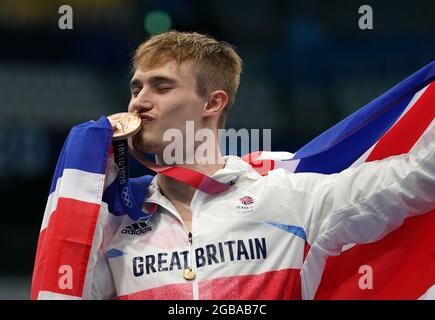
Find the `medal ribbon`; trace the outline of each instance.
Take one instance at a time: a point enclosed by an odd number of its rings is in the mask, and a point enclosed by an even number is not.
[[[136,221],[140,218],[147,220],[151,217],[151,213],[144,213],[136,203],[132,193],[131,186],[129,182],[128,163],[128,144],[126,139],[121,140],[112,141],[112,144],[114,152],[114,159],[116,164],[118,168],[118,179],[119,187],[118,191],[121,199],[122,205],[130,218]]]
[[[230,185],[223,183],[211,178],[204,174],[194,170],[182,167],[158,165],[149,160],[144,157],[137,151],[133,148],[130,148],[130,153],[134,156],[136,160],[149,169],[155,172],[172,178],[176,180],[187,184],[203,192],[211,195],[216,194],[229,189]]]
[[[229,189],[230,185],[223,183],[211,178],[206,175],[191,169],[174,166],[166,166],[158,165],[146,159],[136,150],[132,149],[131,151],[135,158],[142,164],[149,169],[155,172],[172,178],[176,180],[187,184],[205,193],[212,195]],[[143,212],[137,205],[134,198],[129,181],[128,162],[128,139],[116,140],[112,142],[114,153],[114,159],[118,169],[119,193],[123,206],[129,217],[136,221],[140,218],[143,219],[149,219],[152,214]]]

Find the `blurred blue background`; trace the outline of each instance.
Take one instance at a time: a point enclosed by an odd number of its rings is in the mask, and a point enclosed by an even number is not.
[[[0,193],[1,197],[0,252],[0,299],[28,299],[37,240],[53,171],[64,140],[70,128],[79,123],[105,115],[126,110],[129,99],[129,68],[131,56],[136,47],[150,35],[171,29],[204,32],[234,45],[244,61],[244,70],[236,103],[226,125],[233,128],[272,128],[272,145],[274,150],[294,151],[331,126],[367,103],[435,58],[435,2],[428,0],[398,1],[322,1],[318,0],[286,1],[179,0],[175,1],[91,0],[58,1],[54,0],[2,0],[0,7],[0,126]],[[373,8],[374,30],[360,30],[358,8],[367,3]],[[60,30],[58,9],[65,3],[73,8],[73,30]],[[139,166],[133,164],[133,174],[141,174]]]

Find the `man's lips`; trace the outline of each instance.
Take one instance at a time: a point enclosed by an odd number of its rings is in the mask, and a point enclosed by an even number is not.
[[[148,115],[144,114],[139,114],[140,118],[142,119],[142,123],[146,123],[150,122],[154,120],[154,118]]]

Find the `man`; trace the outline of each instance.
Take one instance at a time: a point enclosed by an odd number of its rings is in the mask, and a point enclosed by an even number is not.
[[[208,129],[214,132],[214,161],[204,162],[182,148],[185,163],[177,165],[198,171],[230,186],[228,190],[211,195],[160,174],[156,175],[149,187],[142,209],[153,214],[148,221],[134,221],[127,215],[117,216],[109,214],[107,205],[103,205],[100,215],[105,218],[102,244],[99,248],[97,260],[94,265],[89,299],[297,299],[301,297],[300,270],[303,264],[307,248],[316,241],[321,244],[325,252],[337,252],[348,243],[364,243],[374,241],[400,225],[408,215],[421,214],[435,208],[435,131],[430,129],[408,155],[402,155],[348,169],[338,174],[325,175],[310,173],[288,174],[282,169],[273,170],[263,178],[247,163],[235,156],[222,157],[219,152],[217,130],[224,126],[227,110],[234,102],[241,70],[241,60],[230,46],[204,35],[172,31],[154,37],[139,46],[134,57],[129,110],[142,118],[142,130],[132,138],[131,145],[135,152],[155,153],[157,164],[166,165],[165,149],[170,143],[163,138],[168,129],[178,129],[186,136],[186,121],[193,121],[195,130]],[[141,232],[127,232],[140,226]]]
[[[163,154],[169,142],[163,140],[164,133],[169,129],[179,129],[185,141],[186,129],[186,121],[193,121],[196,131],[206,128],[213,132],[214,139],[212,149],[214,156],[212,160],[200,165],[194,153],[189,155],[184,152],[185,163],[194,162],[186,166],[210,176],[223,167],[223,160],[219,150],[218,129],[223,127],[228,109],[234,102],[237,89],[239,84],[242,61],[235,51],[230,46],[203,35],[173,32],[154,37],[137,48],[133,63],[133,76],[131,82],[131,98],[128,111],[136,113],[142,118],[143,130],[134,137],[134,144],[137,150],[156,154],[156,163],[173,165],[173,163],[166,163]],[[190,233],[192,217],[190,206],[195,191],[193,187],[159,174],[157,178],[159,188],[181,216],[181,221]]]

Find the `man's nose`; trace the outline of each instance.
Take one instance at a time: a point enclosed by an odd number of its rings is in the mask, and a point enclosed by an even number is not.
[[[130,112],[137,113],[141,113],[146,112],[152,109],[153,107],[151,103],[147,102],[142,103],[140,102],[134,102],[129,106],[128,111]]]
[[[153,104],[152,103],[146,95],[142,95],[140,94],[132,100],[129,106],[129,112],[139,113],[146,112],[152,109],[153,108]]]

